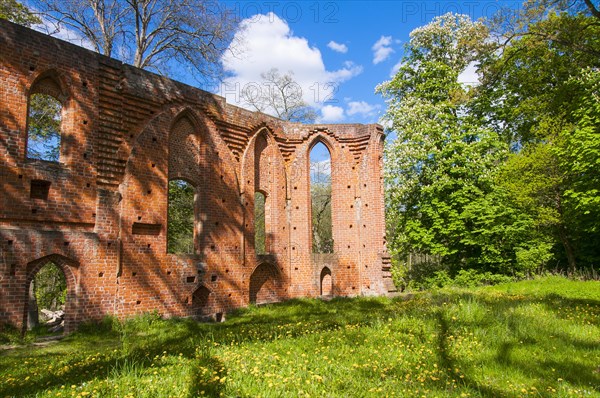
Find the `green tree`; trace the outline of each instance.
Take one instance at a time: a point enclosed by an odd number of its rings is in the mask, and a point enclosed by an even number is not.
[[[28,128],[27,158],[46,160],[57,162],[59,161],[60,152],[62,109],[62,104],[56,99],[50,95],[37,93],[30,96],[29,101]]]
[[[430,24],[412,31],[401,67],[393,79],[378,86],[377,90],[388,99],[388,110],[385,116],[397,136],[386,148],[386,163],[387,211],[388,223],[392,226],[391,251],[402,258],[412,252],[438,256],[453,271],[463,268],[481,266],[493,267],[506,260],[499,254],[492,256],[494,242],[487,242],[481,238],[483,231],[479,223],[481,212],[494,216],[489,210],[489,194],[493,192],[493,173],[506,150],[497,133],[486,125],[485,121],[474,116],[470,110],[473,89],[458,82],[458,75],[477,59],[478,51],[487,46],[488,31],[482,23],[472,21],[465,15],[447,14],[434,19]],[[479,264],[484,259],[488,264]]]
[[[30,25],[41,23],[41,20],[25,6],[15,0],[0,0],[0,18],[9,20],[9,21],[25,26],[32,26]]]
[[[170,180],[168,186],[168,213],[167,252],[177,254],[194,254],[194,230],[195,222],[194,199],[195,191],[193,185],[181,180]]]
[[[41,268],[39,272],[35,275],[34,282],[34,288],[37,305],[39,309],[47,309],[55,312],[63,307],[66,301],[66,293],[67,289],[66,280],[63,272],[58,266],[53,263],[49,263]]]
[[[569,5],[559,1],[528,1],[524,10],[502,35],[507,38],[498,51],[490,52],[482,65],[482,84],[478,89],[475,108],[503,138],[511,146],[513,153],[503,168],[500,184],[509,194],[510,203],[518,209],[522,219],[530,219],[533,230],[539,232],[518,246],[534,249],[545,259],[549,256],[572,271],[578,268],[596,265],[600,259],[596,243],[599,239],[597,227],[599,221],[597,209],[599,184],[592,169],[598,165],[598,124],[596,75],[599,66],[600,24],[585,3],[574,2],[579,8],[563,8]],[[558,8],[552,9],[543,7],[549,3]],[[543,246],[545,253],[539,251]]]
[[[254,198],[255,202],[255,210],[254,215],[255,225],[254,223],[255,231],[255,250],[256,254],[266,254],[266,230],[265,195],[260,192],[256,192]]]

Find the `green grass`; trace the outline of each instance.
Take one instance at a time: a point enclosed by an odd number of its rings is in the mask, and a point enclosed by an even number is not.
[[[150,314],[121,324],[110,320],[99,326],[90,326],[58,343],[44,347],[25,346],[0,352],[0,396],[65,397],[184,397],[207,396],[244,397],[412,397],[479,397],[567,397],[571,396],[600,397],[600,282],[579,282],[553,277],[475,289],[456,289],[420,293],[408,298],[372,298],[338,299],[327,302],[316,300],[297,300],[282,304],[249,308],[230,315],[227,322],[219,324],[200,324],[187,320],[164,320]]]

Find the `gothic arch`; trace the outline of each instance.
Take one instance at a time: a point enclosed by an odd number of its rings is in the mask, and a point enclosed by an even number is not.
[[[333,284],[332,273],[329,267],[323,267],[320,274],[320,296],[333,296]]]
[[[67,288],[67,295],[65,305],[65,332],[69,332],[71,328],[76,322],[77,315],[78,277],[79,263],[67,257],[57,254],[51,254],[32,261],[27,264],[26,271],[26,281],[23,290],[24,298],[23,319],[23,332],[26,330],[29,305],[28,295],[29,293],[29,287],[36,274],[45,266],[49,263],[53,263],[61,269],[65,277]]]
[[[283,286],[282,276],[276,266],[268,262],[264,262],[255,267],[250,278],[249,301],[253,304],[260,304],[279,301],[282,299],[281,294],[282,284]]]

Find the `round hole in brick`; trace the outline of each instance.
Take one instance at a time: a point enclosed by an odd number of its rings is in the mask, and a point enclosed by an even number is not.
[[[296,210],[300,209],[299,208],[299,206],[296,206]]]
[[[282,229],[285,230],[285,226],[283,226]]]
[[[226,203],[226,199],[222,199],[222,203]]]
[[[30,66],[29,69],[31,71],[35,71],[35,66]]]
[[[294,227],[292,228],[295,230],[298,228]]]
[[[250,184],[250,180],[247,180],[247,183]]]
[[[151,248],[151,244],[147,244],[147,248]]]
[[[154,167],[156,166],[153,162],[151,166],[152,168],[156,168]]]
[[[219,224],[218,220],[216,223],[215,221],[215,226],[218,226]]]
[[[212,245],[210,246],[211,250],[215,250],[216,246],[215,248],[215,245]]]
[[[137,272],[132,272],[132,277],[133,277],[137,276]]]
[[[366,228],[366,225],[363,224],[363,228]]]
[[[98,275],[98,277],[102,278],[104,275],[103,271],[102,273],[101,271]]]
[[[142,218],[142,216],[138,216],[138,220],[139,222]]]
[[[295,247],[292,247],[292,250],[295,250]]]
[[[112,242],[108,242],[107,246],[110,247],[112,244]]]
[[[297,186],[294,186],[294,190],[297,190]]]
[[[350,208],[353,208],[355,206],[351,205],[350,204]]]
[[[152,140],[153,142],[157,142],[157,138],[155,137],[153,137]]]
[[[349,245],[346,247],[349,249],[352,247]]]
[[[350,223],[349,228],[353,228],[353,225],[351,224]]]
[[[351,185],[348,185],[347,188],[350,189],[351,187]]]
[[[141,300],[137,300],[136,303],[136,305],[140,305],[141,304]]]
[[[90,183],[87,183],[86,186],[88,188],[91,186]]]
[[[132,134],[131,133],[129,137],[132,138],[135,136]]]
[[[351,267],[349,266],[347,266],[347,269],[351,269]]]
[[[171,271],[169,271],[171,270],[167,271],[166,275],[167,273],[167,275],[171,275]]]
[[[229,292],[228,297],[231,297],[233,295],[230,293]]]
[[[87,125],[88,121],[86,120],[84,120],[83,123],[85,125]]]
[[[368,207],[368,203],[365,203],[365,207]]]
[[[364,184],[364,187],[367,187],[367,184]]]
[[[296,272],[298,269],[298,267],[295,267]]]
[[[96,213],[92,213],[92,217],[95,218],[96,218]]]
[[[87,159],[87,153],[84,153],[83,156],[84,159]]]
[[[152,190],[148,190],[147,193],[149,196],[152,192]]]

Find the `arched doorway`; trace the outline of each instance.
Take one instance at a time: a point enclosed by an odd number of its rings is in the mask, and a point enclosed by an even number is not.
[[[55,254],[30,262],[27,267],[27,277],[24,289],[26,297],[24,301],[25,305],[23,319],[23,331],[29,330],[39,325],[47,325],[49,332],[69,332],[74,324],[76,316],[75,293],[76,278],[74,272],[78,266],[76,262],[60,255]]]
[[[333,296],[333,284],[331,271],[328,267],[324,267],[321,272],[320,279],[320,296]]]

